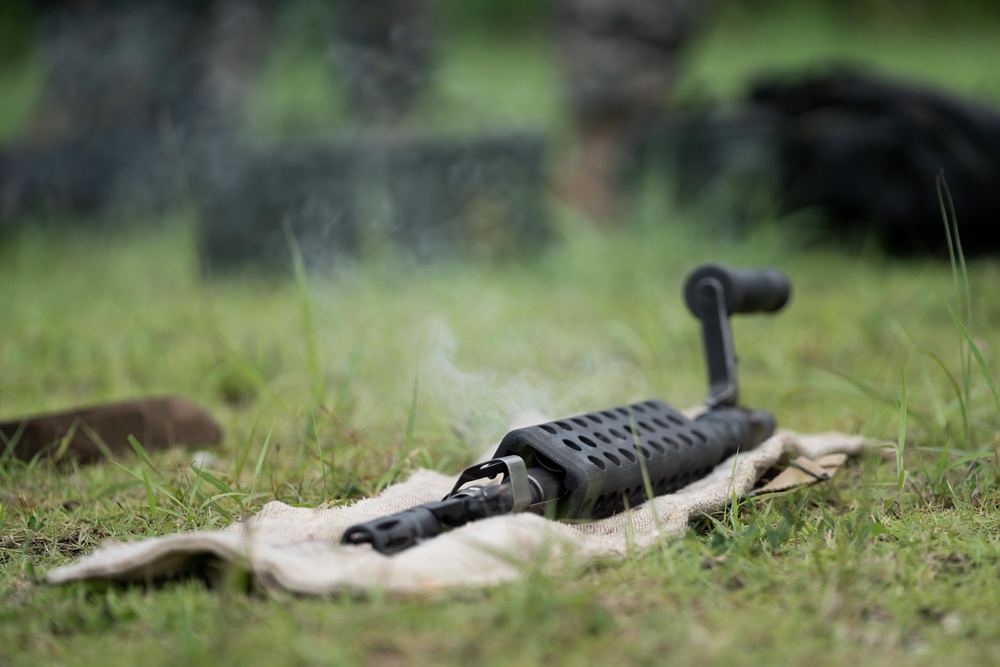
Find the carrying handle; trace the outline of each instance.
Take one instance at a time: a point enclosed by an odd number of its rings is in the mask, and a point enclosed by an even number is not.
[[[737,313],[774,312],[785,306],[791,296],[791,284],[786,274],[775,268],[759,269],[731,268],[718,264],[711,263],[698,266],[685,280],[684,297],[689,309],[702,322],[702,334],[709,379],[709,391],[705,403],[710,408],[736,405],[738,401],[738,388],[736,382],[736,359],[728,317]]]

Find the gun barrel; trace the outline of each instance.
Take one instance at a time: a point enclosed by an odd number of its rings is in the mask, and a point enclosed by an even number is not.
[[[446,531],[460,526],[471,521],[513,512],[514,500],[510,483],[490,486],[465,488],[440,501],[425,504],[348,528],[340,542],[347,544],[370,544],[375,550],[388,555],[402,551]]]

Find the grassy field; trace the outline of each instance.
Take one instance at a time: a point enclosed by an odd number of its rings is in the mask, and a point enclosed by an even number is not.
[[[1000,405],[997,398],[1000,265],[987,259],[968,265],[967,283],[945,263],[795,245],[779,221],[763,221],[748,240],[720,240],[672,209],[654,188],[637,204],[629,226],[597,233],[554,205],[561,241],[524,263],[444,264],[413,272],[382,258],[310,278],[307,285],[252,275],[207,282],[200,279],[191,219],[180,212],[143,231],[27,228],[0,241],[0,408],[5,417],[140,395],[181,393],[204,405],[223,422],[227,434],[208,469],[234,493],[223,497],[199,482],[184,451],[85,466],[66,461],[0,459],[0,665],[74,664],[664,664],[995,664],[1000,656],[1000,464]],[[421,465],[455,473],[503,435],[509,421],[526,409],[558,416],[656,396],[678,406],[696,405],[706,391],[697,326],[680,301],[680,286],[686,271],[703,260],[784,267],[796,287],[792,305],[777,317],[745,318],[734,323],[744,403],[773,410],[784,427],[802,431],[839,430],[905,443],[902,462],[875,456],[854,462],[827,485],[753,502],[699,522],[684,536],[630,560],[548,578],[537,576],[494,590],[401,599],[380,594],[308,600],[185,579],[154,588],[81,585],[53,588],[38,582],[44,571],[90,552],[106,539],[133,539],[229,525],[273,499],[306,506],[332,505],[369,495]],[[966,30],[960,47],[945,32],[897,31],[786,17],[750,17],[733,14],[695,47],[684,90],[731,96],[750,69],[852,55],[995,101],[1000,43],[985,27]],[[559,129],[553,71],[535,37],[508,59],[509,41],[480,39],[451,46],[465,57],[448,62],[427,114],[447,127],[518,123]],[[309,52],[278,51],[266,74],[253,122],[260,133],[277,135],[327,129],[336,98],[300,89],[323,76],[320,68],[297,70]],[[302,77],[298,85],[265,95],[289,69]],[[8,74],[4,80],[30,98],[31,76]],[[8,137],[21,119],[4,116],[0,136]],[[149,496],[141,480],[143,473],[159,487]]]

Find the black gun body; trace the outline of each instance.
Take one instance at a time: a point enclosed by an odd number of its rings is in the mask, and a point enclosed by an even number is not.
[[[714,467],[737,451],[754,447],[775,432],[774,418],[767,412],[729,407],[710,411],[692,420],[660,401],[650,400],[515,430],[504,437],[494,458],[517,454],[525,459],[528,466],[539,466],[563,476],[564,494],[558,500],[554,514],[559,519],[580,519],[603,518],[641,504],[648,499],[646,479],[654,496],[673,492],[710,473]]]
[[[511,431],[503,438],[492,463],[509,457],[522,459],[531,499],[520,509],[567,520],[598,519],[639,505],[649,499],[646,479],[654,497],[669,493],[709,474],[721,462],[739,451],[752,449],[774,433],[776,421],[769,412],[734,407],[715,408],[692,420],[660,401],[649,400]],[[348,528],[341,541],[351,544],[369,544],[384,555],[396,553],[467,522],[516,511],[512,480],[507,476],[499,485],[458,488],[442,501],[430,503]]]
[[[712,264],[697,268],[686,280],[685,297],[693,314],[702,321],[711,386],[706,411],[692,420],[660,401],[650,400],[558,420],[509,432],[502,440],[493,460],[464,470],[454,490],[445,499],[349,528],[341,540],[349,544],[368,544],[383,554],[397,553],[439,533],[472,521],[510,512],[527,511],[567,520],[603,518],[639,505],[651,497],[671,493],[706,475],[731,455],[754,448],[774,433],[777,424],[769,412],[738,407],[734,353],[727,317],[735,313],[781,310],[792,292],[787,276],[777,270],[732,269]],[[470,481],[503,475],[500,485],[466,486]]]

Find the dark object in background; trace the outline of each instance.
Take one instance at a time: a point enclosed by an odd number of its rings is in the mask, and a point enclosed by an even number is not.
[[[830,73],[769,77],[756,83],[749,98],[752,108],[773,113],[779,175],[785,210],[816,208],[842,238],[873,234],[890,254],[947,253],[946,236],[936,186],[937,176],[943,174],[953,199],[964,252],[970,255],[1000,251],[1000,197],[996,194],[1000,176],[1000,114],[974,103],[914,84],[905,84],[855,70],[841,69]]]
[[[106,450],[116,456],[133,450],[127,438],[132,434],[146,450],[179,446],[219,444],[222,437],[221,427],[206,411],[189,401],[178,396],[137,400],[32,416],[0,422],[2,452],[11,451],[16,458],[27,460],[39,455],[54,455],[66,446],[63,455],[81,462],[90,462],[103,458]]]
[[[549,240],[550,234],[543,206],[544,186],[543,164],[544,142],[540,136],[527,133],[517,133],[453,139],[433,138],[413,138],[388,146],[384,156],[391,213],[391,234],[400,248],[417,260],[445,257],[504,257],[529,256]]]
[[[628,171],[634,144],[664,112],[665,103],[676,79],[681,53],[700,23],[707,3],[703,0],[557,0],[554,13],[554,38],[559,59],[564,96],[573,134],[570,154],[558,184],[560,195],[574,208],[605,225],[621,220]]]
[[[98,0],[94,1],[48,0],[34,3],[46,82],[34,119],[16,145],[0,154],[0,224],[28,213],[55,216],[104,214],[124,205],[126,210],[157,211],[177,202],[178,175],[185,176],[193,162],[203,162],[202,147],[226,145],[240,132],[246,98],[271,43],[280,3],[275,0]],[[337,0],[327,15],[338,38],[333,42],[349,105],[363,124],[396,124],[411,111],[428,80],[432,63],[430,0]]]
[[[807,210],[819,225],[797,216],[795,224],[808,224],[800,238],[831,238],[855,247],[870,239],[893,255],[924,253],[947,256],[948,248],[936,183],[942,174],[953,198],[963,250],[969,256],[1000,251],[1000,198],[995,194],[1000,178],[1000,114],[983,106],[913,84],[903,84],[875,74],[841,67],[827,72],[774,75],[761,78],[741,104],[726,110],[710,109],[664,116],[636,145],[636,169],[660,163],[672,178],[679,204],[699,206],[699,215],[720,224],[727,233],[743,233],[749,211],[789,214]]]
[[[698,217],[721,232],[730,234],[745,229],[747,218],[761,200],[769,208],[778,185],[777,135],[779,128],[777,114],[765,109],[740,107],[736,109],[676,112],[662,118],[636,143],[630,179],[637,180],[642,170],[656,166],[670,179],[677,203],[682,206],[698,206]]]
[[[288,269],[292,262],[284,224],[293,232],[307,268],[323,270],[357,254],[363,241],[379,242],[379,229],[359,229],[358,210],[386,212],[385,233],[399,253],[419,261],[464,256],[521,256],[542,245],[550,237],[543,205],[542,165],[545,142],[537,135],[522,133],[463,138],[373,136],[349,143],[320,139],[263,147],[228,147],[209,159],[199,170],[194,189],[199,208],[203,265],[209,274],[244,266]]]
[[[202,139],[238,131],[244,101],[269,39],[275,0],[106,0],[95,2],[50,1],[38,3],[40,32],[46,83],[32,123],[16,145],[0,156],[0,223],[30,212],[54,215],[103,213],[113,204],[157,210],[175,201],[175,173]]]
[[[413,110],[429,81],[434,58],[431,0],[338,0],[335,24],[338,37],[334,44],[338,68],[342,75],[348,104],[356,119],[362,123],[395,124],[405,119]]]
[[[204,268],[211,273],[246,265],[289,268],[291,260],[286,224],[296,239],[307,267],[320,270],[356,254],[367,233],[358,222],[387,217],[380,233],[391,237],[401,249],[420,260],[460,254],[517,254],[545,238],[542,208],[542,139],[532,135],[497,135],[468,139],[433,138],[401,131],[429,80],[433,63],[431,0],[336,0],[324,15],[336,37],[331,42],[358,130],[332,139],[305,139],[265,146],[238,139],[246,94],[269,43],[279,5],[275,0],[173,0],[76,2],[55,0],[39,4],[48,81],[33,125],[17,147],[0,156],[0,222],[31,212],[60,215],[104,214],[124,204],[126,211],[160,210],[193,193],[200,215],[200,241]]]
[[[293,266],[288,230],[293,234],[307,269],[328,267],[344,257],[357,255],[359,237],[357,219],[358,152],[353,146],[325,140],[304,140],[270,147],[224,144],[207,151],[195,174],[191,187],[198,205],[200,250],[203,270],[209,274],[250,266],[287,270]]]
[[[399,253],[417,261],[468,256],[521,256],[542,245],[549,236],[542,204],[544,140],[532,133],[500,133],[460,138],[427,135],[411,129],[402,131],[428,81],[433,59],[431,15],[429,0],[338,0],[334,48],[354,119],[365,130],[330,138],[316,138],[279,145],[248,147],[219,144],[199,162],[194,181],[201,225],[202,264],[208,273],[248,265],[287,269],[291,259],[285,224],[294,234],[307,268],[323,270],[357,255],[362,245],[390,240]]]

